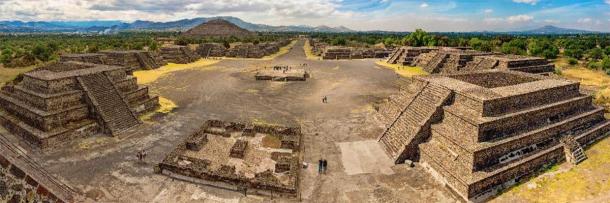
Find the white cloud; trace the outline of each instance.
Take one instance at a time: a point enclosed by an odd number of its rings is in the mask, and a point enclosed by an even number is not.
[[[533,16],[527,15],[517,15],[513,16],[509,16],[507,19],[508,22],[511,23],[519,23],[532,21],[534,18]]]
[[[492,9],[486,9],[485,8],[484,13],[489,14],[493,13],[495,11]]]
[[[605,0],[605,3],[610,5],[610,0]]]
[[[559,20],[551,19],[547,19],[542,22],[554,24],[558,24],[561,22]]]
[[[576,21],[579,23],[591,23],[593,20],[594,19],[588,18],[581,18]]]
[[[425,8],[429,7],[429,4],[425,3],[422,3],[420,6],[420,8]]]
[[[535,5],[537,4],[539,0],[513,0],[513,2],[518,3],[523,3],[528,4]],[[609,1],[610,1],[610,0],[606,0]]]

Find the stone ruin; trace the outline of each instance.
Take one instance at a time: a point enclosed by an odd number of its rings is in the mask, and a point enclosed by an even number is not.
[[[321,53],[322,59],[328,60],[351,59],[377,58],[383,58],[387,57],[390,53],[388,50],[379,48],[356,48],[346,47],[332,46],[330,47],[325,47],[323,52]]]
[[[170,177],[190,182],[243,192],[247,194],[260,194],[270,196],[297,197],[300,168],[301,128],[294,128],[225,122],[217,120],[207,120],[201,128],[190,136],[172,152],[165,157],[155,170]],[[265,144],[268,139],[281,144]]]
[[[317,56],[321,56],[326,48],[326,47],[330,46],[327,43],[321,42],[317,39],[309,39],[310,46],[312,47],[312,53]]]
[[[284,66],[274,66],[272,67],[266,67],[262,70],[258,70],[255,76],[255,80],[262,80],[283,81],[305,81],[311,76],[308,71],[301,67],[297,68],[298,67]]]
[[[23,153],[18,147],[13,145],[8,139],[0,136],[0,202],[57,202],[61,203],[66,202],[79,202],[85,200],[75,190],[60,181],[48,173],[45,169],[40,166],[32,159]]]
[[[334,46],[330,47],[327,47],[325,48],[323,53],[322,54],[322,59],[328,60],[329,59],[333,59],[337,60],[342,59],[351,59],[351,57],[352,49],[347,47],[341,47]]]
[[[255,45],[251,43],[243,43],[235,46],[227,50],[226,55],[227,57],[246,58],[261,58],[266,54]]]
[[[467,63],[473,60],[473,57],[477,56],[492,55],[493,53],[468,50],[445,49],[441,49],[437,51],[432,51],[428,53],[420,54],[413,63],[417,66],[423,68],[427,72],[432,74],[437,73],[442,73],[446,74],[457,73],[461,71],[465,66],[466,68]]]
[[[532,73],[546,75],[552,74],[555,70],[555,66],[547,60],[543,58],[537,57],[531,57],[515,55],[491,55],[487,56],[475,56],[472,61],[468,62],[464,70],[468,71],[477,70],[496,69],[507,70],[511,70]]]
[[[88,63],[108,65],[112,65],[128,67],[133,70],[144,70],[157,69],[162,65],[158,57],[154,56],[151,52],[146,51],[132,50],[127,51],[102,51],[98,53],[74,54],[66,54],[60,56],[60,62],[74,61]]]
[[[429,47],[416,47],[404,46],[395,50],[392,53],[389,57],[387,61],[387,63],[392,64],[398,64],[408,66],[414,66],[413,62],[414,62],[417,57],[422,54],[431,52],[439,50],[439,48]]]
[[[592,105],[592,97],[581,93],[577,82],[512,71],[488,70],[461,74],[418,76],[406,87],[401,88],[398,94],[391,97],[390,101],[380,107],[387,127],[379,139],[388,155],[398,164],[408,159],[421,162],[435,178],[439,179],[467,201],[482,201],[499,191],[532,175],[545,166],[564,160],[576,163],[583,161],[586,157],[581,148],[607,135],[610,128],[610,123],[604,117],[604,109]]]
[[[488,52],[473,51],[466,47],[412,47],[404,46],[394,51],[386,61],[391,64],[398,64],[410,66],[417,66],[422,68],[429,73],[442,73],[447,74],[492,69],[511,70],[544,75],[549,75],[554,72],[554,65],[544,58],[513,55],[506,55]]]
[[[203,43],[198,46],[198,47],[196,51],[200,56],[204,58],[215,57],[224,57],[226,52],[227,48],[225,48],[223,44],[217,43]]]
[[[159,53],[159,54],[164,62],[165,63],[187,64],[190,63],[194,62],[200,59],[200,56],[196,54],[189,47],[185,46],[184,46],[172,45],[174,46],[169,46],[161,47]]]
[[[274,54],[280,51],[280,48],[286,46],[290,43],[290,40],[285,39],[272,42],[267,42],[255,44],[251,43],[244,43],[238,44],[230,48],[225,48],[222,44],[216,43],[203,43],[199,45],[197,49],[197,53],[203,58],[214,57],[220,57],[227,56],[225,57],[248,58],[260,58]]]
[[[73,62],[60,62],[45,66],[30,72],[25,73],[21,78],[3,87],[0,93],[0,124],[8,130],[33,146],[43,149],[50,149],[56,147],[77,137],[83,137],[102,132],[114,135],[139,124],[138,115],[154,109],[158,106],[158,97],[150,97],[148,88],[138,86],[135,77],[129,75],[129,68],[125,67]]]

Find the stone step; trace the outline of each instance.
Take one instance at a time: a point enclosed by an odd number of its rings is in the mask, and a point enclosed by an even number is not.
[[[112,134],[122,131],[139,124],[139,122],[120,93],[113,85],[106,75],[102,73],[78,77],[79,81],[90,98],[96,104],[95,108],[100,113],[102,120],[108,125],[106,126]]]

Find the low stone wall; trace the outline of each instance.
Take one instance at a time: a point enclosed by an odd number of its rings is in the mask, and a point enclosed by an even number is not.
[[[4,138],[0,138],[0,167],[0,202],[79,202],[84,200],[75,191],[52,176],[30,158],[26,155],[20,154],[16,147],[12,145],[9,141]]]

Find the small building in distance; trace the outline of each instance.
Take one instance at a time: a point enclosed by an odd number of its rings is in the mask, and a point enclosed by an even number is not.
[[[182,34],[183,36],[194,37],[228,37],[232,36],[237,37],[243,37],[254,36],[255,33],[242,28],[226,20],[220,19],[214,19],[199,25],[187,31]]]

